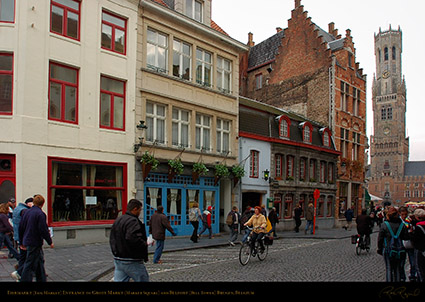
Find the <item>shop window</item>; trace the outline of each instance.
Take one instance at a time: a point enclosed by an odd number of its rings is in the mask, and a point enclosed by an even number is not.
[[[16,176],[15,159],[15,155],[10,155],[0,154],[0,201],[5,202],[9,200],[9,198],[16,196],[15,191],[16,191],[15,186]]]
[[[127,168],[126,164],[119,164],[59,159],[53,158],[49,158],[49,205],[49,222],[56,224],[94,224],[110,220],[114,220],[123,209],[127,195],[126,190]]]

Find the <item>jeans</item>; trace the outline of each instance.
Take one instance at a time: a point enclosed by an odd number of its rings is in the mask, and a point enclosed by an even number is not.
[[[3,244],[8,248],[9,252],[9,253],[13,255],[15,259],[19,261],[20,256],[16,249],[15,249],[11,240],[8,234],[2,233],[0,233],[0,249],[2,248]]]
[[[210,226],[209,228],[207,223],[203,223],[203,228],[199,234],[199,237],[207,228],[209,232],[209,238],[211,239],[212,234],[212,230]]]
[[[196,243],[198,238],[198,234],[197,233],[199,226],[199,221],[193,221],[189,222],[191,223],[194,229],[193,230],[193,231],[192,235],[190,239],[194,242]]]
[[[35,273],[36,281],[39,282],[46,282],[46,275],[44,265],[44,254],[41,246],[27,246],[27,253],[26,258],[22,272],[21,278],[21,282],[33,282],[33,276]]]
[[[158,263],[162,254],[162,253],[164,246],[165,241],[163,240],[156,240],[155,245],[156,243],[156,249],[154,254],[153,263]]]
[[[235,242],[237,240],[238,234],[238,227],[236,224],[236,228],[234,225],[230,225],[232,226],[229,226],[230,232],[230,239],[229,237],[230,242]]]
[[[404,270],[404,266],[406,258],[406,254],[404,254],[399,258],[401,259],[390,259],[388,252],[384,250],[383,254],[385,262],[386,268],[386,281],[389,282],[398,282],[402,281],[402,276],[403,278],[402,271]]]
[[[114,259],[115,270],[114,273],[114,282],[129,282],[130,278],[134,280],[134,282],[148,282],[149,278],[148,273],[144,264],[143,261],[134,261],[122,260]]]
[[[309,233],[313,234],[313,220],[307,220],[305,231],[306,233],[310,227],[311,225],[311,232]]]

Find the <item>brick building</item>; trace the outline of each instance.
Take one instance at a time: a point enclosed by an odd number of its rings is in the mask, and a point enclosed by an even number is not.
[[[390,28],[386,31],[380,31],[375,36],[376,74],[373,81],[372,94],[374,125],[374,133],[371,137],[371,162],[368,189],[370,193],[396,205],[401,205],[409,201],[423,201],[425,197],[425,161],[409,161],[409,139],[406,135],[406,85],[402,71],[402,33],[400,29],[394,30]]]
[[[356,61],[356,53],[351,32],[348,28],[344,37],[338,33],[334,23],[330,23],[327,32],[313,22],[299,0],[295,0],[295,7],[286,29],[277,28],[277,33],[257,45],[253,42],[253,33],[248,34],[248,45],[251,49],[241,58],[240,71],[240,94],[247,97],[298,113],[325,126],[331,131],[336,147],[341,153],[337,166],[337,180],[336,215],[341,214],[348,207],[353,206],[358,209],[362,207],[365,158],[365,151],[367,147],[366,126],[366,77]]]

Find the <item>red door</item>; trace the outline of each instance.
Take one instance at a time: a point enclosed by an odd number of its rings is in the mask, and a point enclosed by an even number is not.
[[[16,198],[16,172],[15,159],[15,155],[10,155],[0,154],[0,203],[7,202],[11,197]]]

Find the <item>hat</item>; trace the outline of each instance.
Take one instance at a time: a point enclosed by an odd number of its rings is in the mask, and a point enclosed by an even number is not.
[[[16,201],[14,197],[10,197],[9,200],[9,202],[15,203]]]
[[[33,199],[34,198],[30,197],[25,200],[25,204],[27,204],[34,201],[33,200]]]

